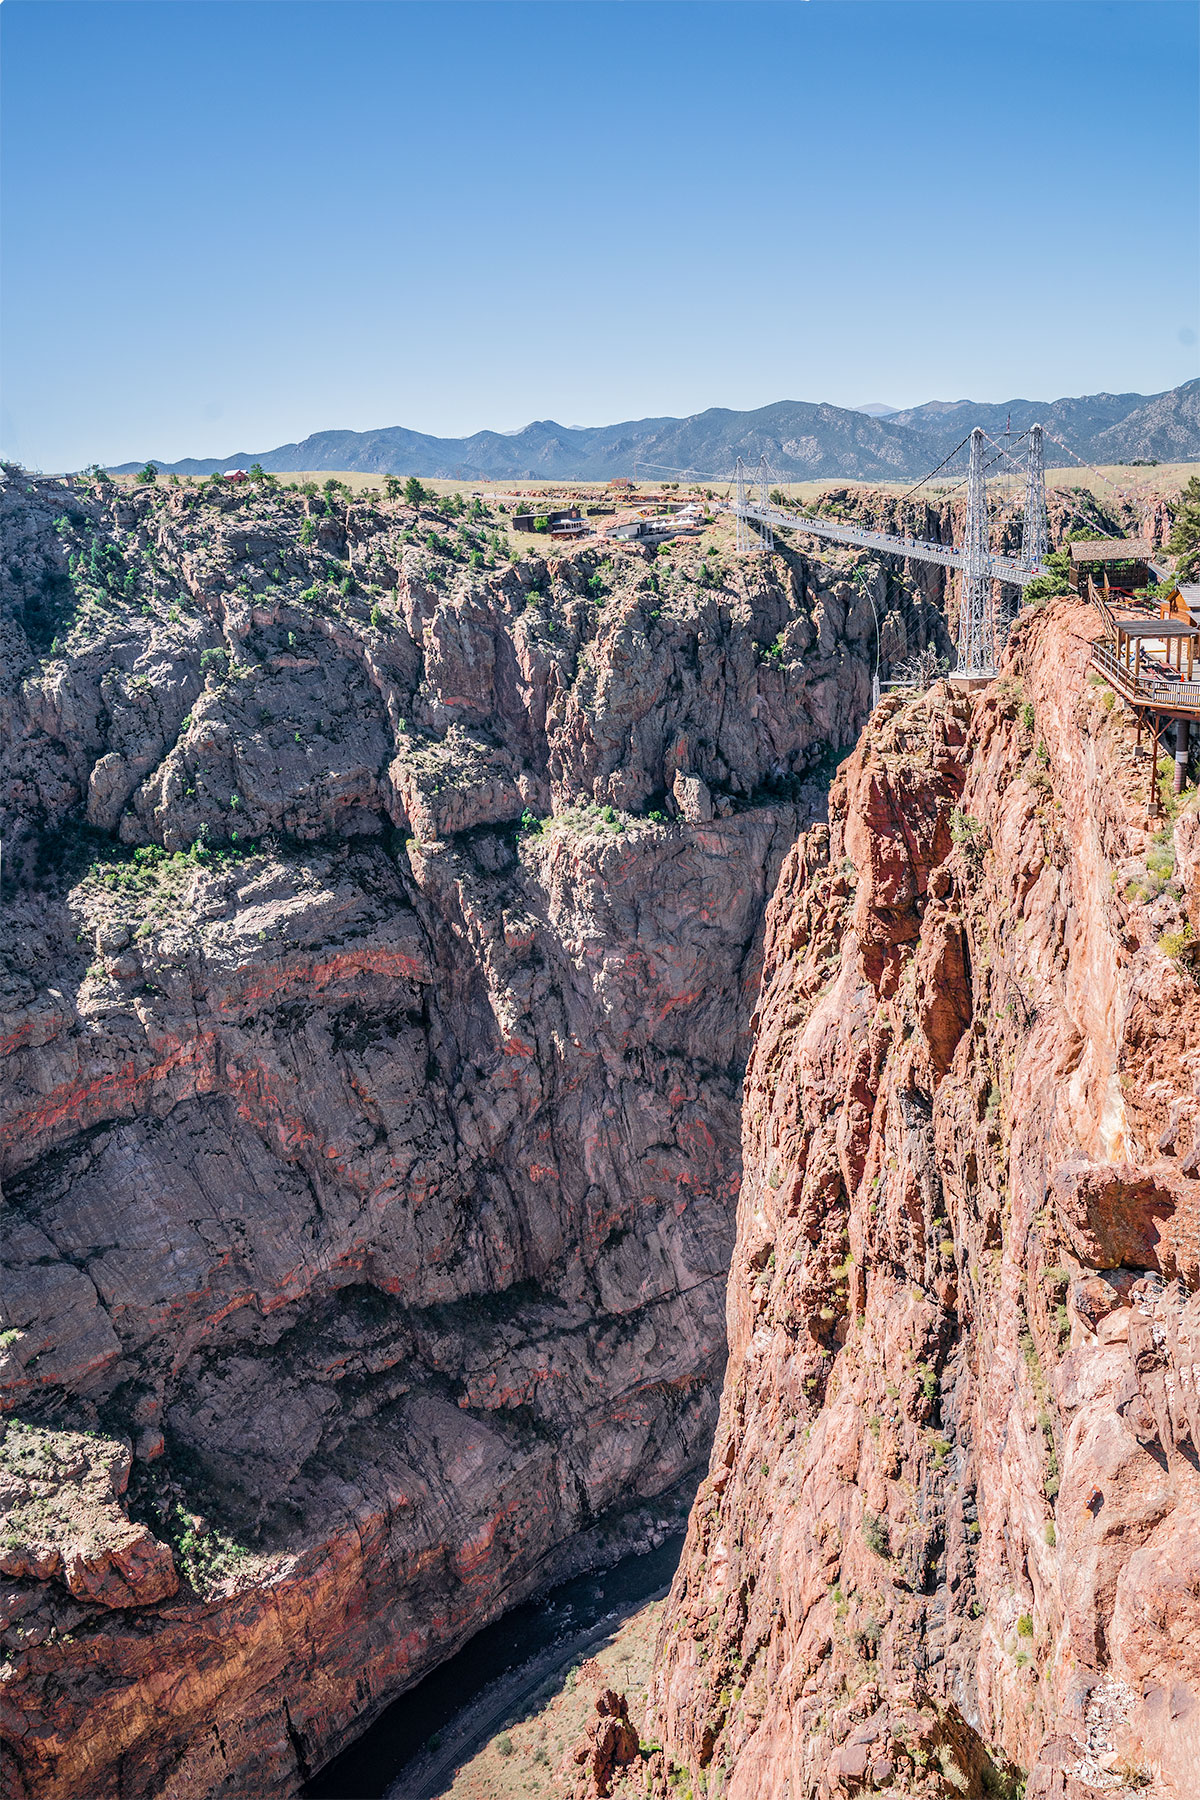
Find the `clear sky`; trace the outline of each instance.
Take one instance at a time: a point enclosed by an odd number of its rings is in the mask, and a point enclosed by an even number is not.
[[[1197,373],[1197,10],[1190,0],[773,0],[539,0],[439,0],[9,0],[2,6],[5,210],[3,452],[48,471],[87,463],[260,451],[324,428],[402,425],[447,436],[548,418],[575,425],[805,398],[847,405],[1165,389]]]

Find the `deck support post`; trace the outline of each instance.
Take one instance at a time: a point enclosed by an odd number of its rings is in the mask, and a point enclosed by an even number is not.
[[[1154,714],[1151,752],[1150,779],[1148,814],[1150,819],[1156,818],[1161,810],[1161,803],[1157,786],[1158,772],[1157,767],[1159,755],[1162,721],[1158,714]]]
[[[1177,795],[1182,793],[1185,785],[1189,755],[1190,723],[1185,718],[1175,721],[1175,744],[1173,792]]]

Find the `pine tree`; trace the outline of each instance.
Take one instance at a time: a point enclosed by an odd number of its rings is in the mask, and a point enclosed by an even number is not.
[[[1192,580],[1200,573],[1200,477],[1191,476],[1181,493],[1167,545],[1169,552],[1178,558],[1176,573],[1181,580]]]

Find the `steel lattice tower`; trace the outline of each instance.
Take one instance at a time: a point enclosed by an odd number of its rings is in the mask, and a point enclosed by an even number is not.
[[[1044,562],[1048,547],[1045,482],[1043,428],[1040,424],[1035,424],[1030,429],[1021,553],[1021,560],[1028,568],[1037,568]]]
[[[985,433],[978,427],[971,433],[959,616],[957,674],[991,677],[994,673],[994,650],[991,599],[992,575],[984,455]]]
[[[741,457],[738,456],[735,470],[736,498],[736,549],[738,553],[748,552],[751,546],[750,540],[751,536],[748,524],[743,515],[743,510],[747,503],[747,488],[746,471]]]
[[[759,506],[761,511],[765,512],[770,504],[769,493],[771,478],[771,469],[764,454],[760,459],[758,479],[759,487]],[[774,537],[770,526],[760,520],[760,529],[763,552],[774,549]]]

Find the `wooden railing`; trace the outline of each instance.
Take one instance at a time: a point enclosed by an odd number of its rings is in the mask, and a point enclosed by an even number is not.
[[[1158,616],[1157,609],[1152,603],[1136,598],[1133,592],[1097,583],[1089,574],[1084,595],[1099,611],[1110,632],[1115,632],[1121,616],[1148,617]],[[1113,607],[1120,607],[1120,615]]]
[[[1174,712],[1188,712],[1200,716],[1200,681],[1189,681],[1163,676],[1136,675],[1117,656],[1111,643],[1100,640],[1092,644],[1091,661],[1112,686],[1133,704]]]

